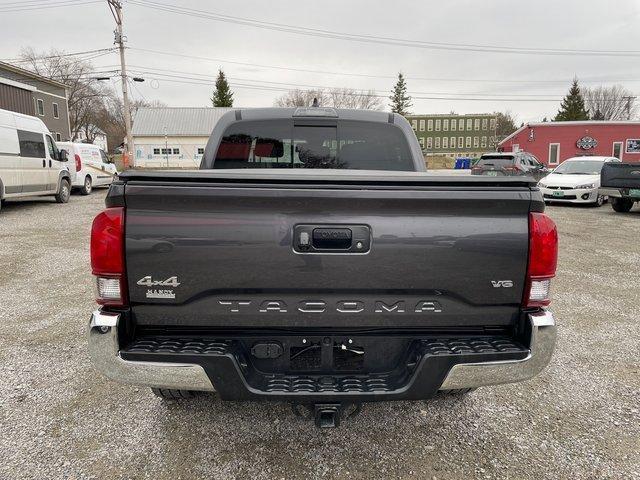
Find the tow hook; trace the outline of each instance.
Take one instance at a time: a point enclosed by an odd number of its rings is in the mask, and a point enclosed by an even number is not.
[[[359,414],[362,408],[362,404],[358,403],[354,404],[336,403],[319,403],[317,404],[292,404],[292,411],[299,417],[309,419],[313,418],[316,427],[321,428],[334,428],[339,426],[343,417],[347,419]]]

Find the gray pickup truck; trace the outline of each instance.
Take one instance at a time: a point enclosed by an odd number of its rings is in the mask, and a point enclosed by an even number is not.
[[[410,125],[401,116],[379,112],[304,108],[236,110],[225,115],[213,131],[199,172],[129,171],[121,174],[108,193],[105,210],[94,219],[91,236],[91,264],[97,283],[99,309],[92,314],[89,326],[89,349],[93,365],[113,380],[150,387],[164,399],[188,398],[196,391],[216,392],[222,400],[285,400],[294,404],[298,413],[311,416],[320,427],[334,426],[363,402],[426,399],[440,392],[462,394],[476,387],[522,381],[537,375],[549,362],[555,345],[555,320],[549,309],[549,286],[556,269],[557,235],[555,225],[543,212],[545,203],[532,178],[522,177],[442,176],[426,174],[420,148]]]
[[[608,197],[614,211],[622,213],[629,212],[633,207],[634,203],[640,202],[640,164],[636,163],[605,163],[601,171],[601,179],[599,191],[600,195]]]

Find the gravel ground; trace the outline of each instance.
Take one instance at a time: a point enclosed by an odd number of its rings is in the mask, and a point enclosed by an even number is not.
[[[565,479],[640,478],[640,207],[626,215],[614,213],[608,205],[599,209],[550,206],[549,213],[558,222],[561,243],[559,273],[554,285],[553,309],[559,322],[559,344],[552,364],[543,374],[526,383],[479,389],[462,400],[442,398],[424,402],[367,404],[361,414],[334,430],[318,430],[310,423],[294,417],[286,404],[222,402],[211,395],[182,404],[164,404],[147,389],[115,384],[95,373],[87,360],[85,329],[94,304],[88,252],[88,236],[92,218],[103,206],[104,190],[87,197],[73,196],[68,205],[58,205],[48,199],[7,203],[0,214],[0,479],[94,478],[314,478],[460,478]]]

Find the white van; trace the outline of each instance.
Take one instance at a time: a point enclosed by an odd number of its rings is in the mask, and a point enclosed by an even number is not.
[[[66,150],[68,155],[71,178],[73,188],[79,189],[83,195],[89,195],[94,187],[105,186],[109,186],[118,172],[114,164],[109,162],[107,155],[100,147],[92,144],[82,143],[58,142],[58,147],[62,150]],[[75,169],[73,164],[75,161]]]
[[[68,202],[71,189],[71,179],[67,161],[67,154],[58,149],[52,136],[45,125],[39,118],[0,109],[0,199],[3,201],[7,199],[30,196],[53,195],[58,203],[64,203]]]

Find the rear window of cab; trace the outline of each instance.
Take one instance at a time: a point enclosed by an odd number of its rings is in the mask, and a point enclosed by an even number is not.
[[[302,124],[288,120],[274,121],[238,121],[227,128],[218,147],[213,165],[213,169],[250,168],[310,168],[409,171],[415,170],[409,145],[402,130],[392,124],[368,122],[339,121],[332,125]]]

